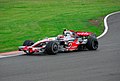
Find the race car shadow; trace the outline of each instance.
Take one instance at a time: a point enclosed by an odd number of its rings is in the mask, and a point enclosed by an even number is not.
[[[40,53],[37,53],[33,54],[24,54],[24,56],[47,56],[49,54]]]

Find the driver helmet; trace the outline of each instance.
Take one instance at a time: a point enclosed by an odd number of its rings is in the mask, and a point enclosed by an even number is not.
[[[64,36],[73,36],[73,33],[72,32],[67,30],[68,31],[64,31]]]

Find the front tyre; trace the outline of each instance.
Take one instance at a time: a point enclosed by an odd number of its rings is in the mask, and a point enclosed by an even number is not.
[[[98,46],[98,42],[97,38],[91,37],[91,35],[88,39],[88,41],[86,45],[87,49],[90,50],[97,50]]]
[[[34,44],[34,42],[30,40],[25,40],[23,44],[23,46],[30,46]]]
[[[54,55],[58,53],[59,46],[58,43],[55,42],[55,41],[52,41],[48,42],[48,43],[46,47],[45,52],[50,55]]]

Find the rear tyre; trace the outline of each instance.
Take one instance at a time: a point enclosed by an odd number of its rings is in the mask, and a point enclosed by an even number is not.
[[[34,44],[34,42],[30,40],[25,40],[23,44],[23,46],[30,46]]]
[[[58,53],[59,46],[56,42],[52,41],[48,42],[48,43],[46,47],[45,52],[50,55],[54,55]]]
[[[98,46],[98,43],[97,38],[90,36],[88,39],[88,41],[86,45],[86,48],[89,50],[97,50]]]

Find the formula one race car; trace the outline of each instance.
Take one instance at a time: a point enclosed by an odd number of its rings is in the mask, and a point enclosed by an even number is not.
[[[76,32],[72,30],[64,30],[63,35],[59,35],[56,37],[46,38],[42,40],[40,40],[35,43],[33,41],[29,40],[24,41],[23,46],[19,46],[19,51],[23,51],[27,54],[28,54],[42,53],[40,52],[53,55],[58,54],[56,53],[63,51],[61,52],[68,51],[83,50],[83,49],[92,50],[97,50],[98,46],[98,42],[95,34],[94,34],[90,32],[82,32],[78,31]]]

